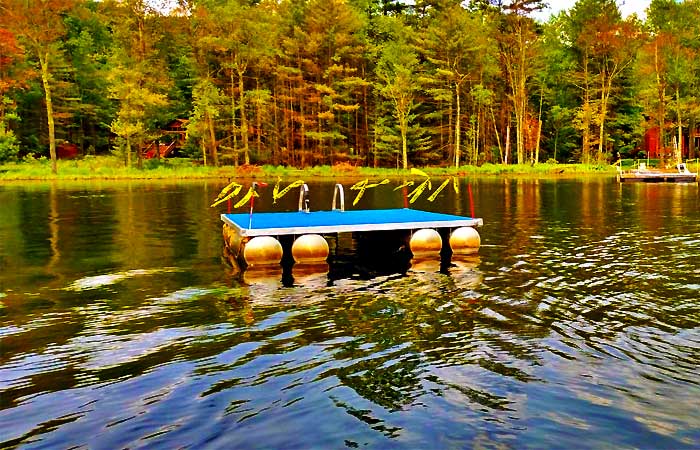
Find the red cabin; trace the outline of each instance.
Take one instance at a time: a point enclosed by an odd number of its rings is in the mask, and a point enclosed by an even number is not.
[[[165,158],[173,155],[175,150],[181,148],[186,143],[187,137],[187,125],[189,121],[186,119],[175,119],[165,126],[161,131],[162,134],[160,138],[148,144],[142,151],[143,157],[149,159],[156,157]]]
[[[700,148],[700,126],[698,126],[688,135],[687,129],[684,130],[681,146],[682,159],[686,159],[695,158],[697,152]],[[644,136],[644,141],[640,150],[644,151],[649,159],[658,159],[661,155],[659,142],[660,140],[660,128],[657,126],[647,130]],[[669,126],[666,128],[664,147],[666,150],[666,154],[671,154],[674,147],[674,139],[677,135],[677,128]],[[691,150],[690,139],[692,139],[692,153]]]
[[[57,158],[62,159],[72,159],[77,157],[79,152],[79,147],[75,144],[67,142],[61,142],[56,148],[56,152]]]

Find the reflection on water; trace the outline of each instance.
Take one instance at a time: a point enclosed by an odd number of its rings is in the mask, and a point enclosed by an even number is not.
[[[383,251],[383,239],[366,242],[342,234],[332,245],[330,264],[241,271],[223,259],[218,211],[207,208],[222,186],[216,183],[166,184],[0,186],[0,446],[60,448],[190,447],[195,448],[472,448],[697,448],[700,438],[698,363],[700,356],[700,202],[697,185],[618,185],[612,180],[471,180],[478,215],[484,218],[480,254],[452,258],[449,262],[409,259],[405,252]],[[463,189],[461,195],[446,189],[434,203],[424,201],[415,207],[468,215]],[[358,208],[402,207],[402,200],[374,189],[366,192]],[[312,185],[313,205],[330,205],[334,185]],[[263,197],[260,209],[294,210],[294,199],[276,206]]]

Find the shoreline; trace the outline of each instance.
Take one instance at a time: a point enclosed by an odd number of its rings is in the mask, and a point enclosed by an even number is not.
[[[333,166],[319,166],[304,168],[295,168],[279,166],[203,166],[189,160],[178,160],[148,161],[142,169],[124,167],[119,160],[108,157],[97,157],[81,160],[58,160],[58,175],[51,174],[50,165],[46,160],[27,162],[0,164],[0,183],[14,183],[64,181],[102,181],[106,182],[127,181],[168,181],[243,180],[254,180],[262,178],[270,180],[306,179],[325,180],[376,178],[401,179],[408,177],[421,177],[409,170],[380,168],[370,168],[341,164]],[[418,169],[431,177],[443,177],[448,176],[485,178],[500,177],[508,177],[552,179],[587,176],[604,177],[613,176],[617,173],[615,167],[608,165],[558,164],[542,163],[535,165],[519,165],[485,164],[481,166],[463,166],[458,168],[440,167],[422,167]]]

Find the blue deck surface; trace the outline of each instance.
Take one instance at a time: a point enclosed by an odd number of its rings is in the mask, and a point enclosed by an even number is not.
[[[320,211],[308,212],[287,212],[253,213],[251,226],[249,227],[250,216],[246,213],[240,214],[222,214],[222,220],[238,229],[245,235],[251,236],[265,234],[281,235],[286,234],[297,234],[301,232],[337,232],[419,228],[423,225],[431,227],[452,227],[481,225],[481,220],[466,217],[409,209],[386,209],[384,210]]]

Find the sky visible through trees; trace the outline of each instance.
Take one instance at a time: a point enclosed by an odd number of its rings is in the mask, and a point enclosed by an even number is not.
[[[534,14],[533,17],[543,22],[547,21],[551,16],[570,9],[575,5],[576,0],[547,0],[548,7]],[[650,0],[625,0],[617,2],[623,18],[632,14],[636,14],[640,19],[644,19],[646,16],[646,11],[650,4]]]
[[[343,163],[380,167],[480,165],[484,163],[529,164],[547,161],[599,163],[622,157],[644,156],[652,141],[664,163],[696,156],[700,135],[694,136],[700,114],[700,0],[617,3],[613,0],[550,1],[550,9],[540,0],[417,0],[410,4],[394,0],[163,0],[5,0],[0,7],[0,162],[40,154],[55,161],[57,148],[71,142],[82,155],[112,153],[123,158],[125,165],[140,164],[146,150],[176,139],[167,129],[176,119],[184,119],[187,135],[179,153],[213,165],[267,164],[300,166]]]

